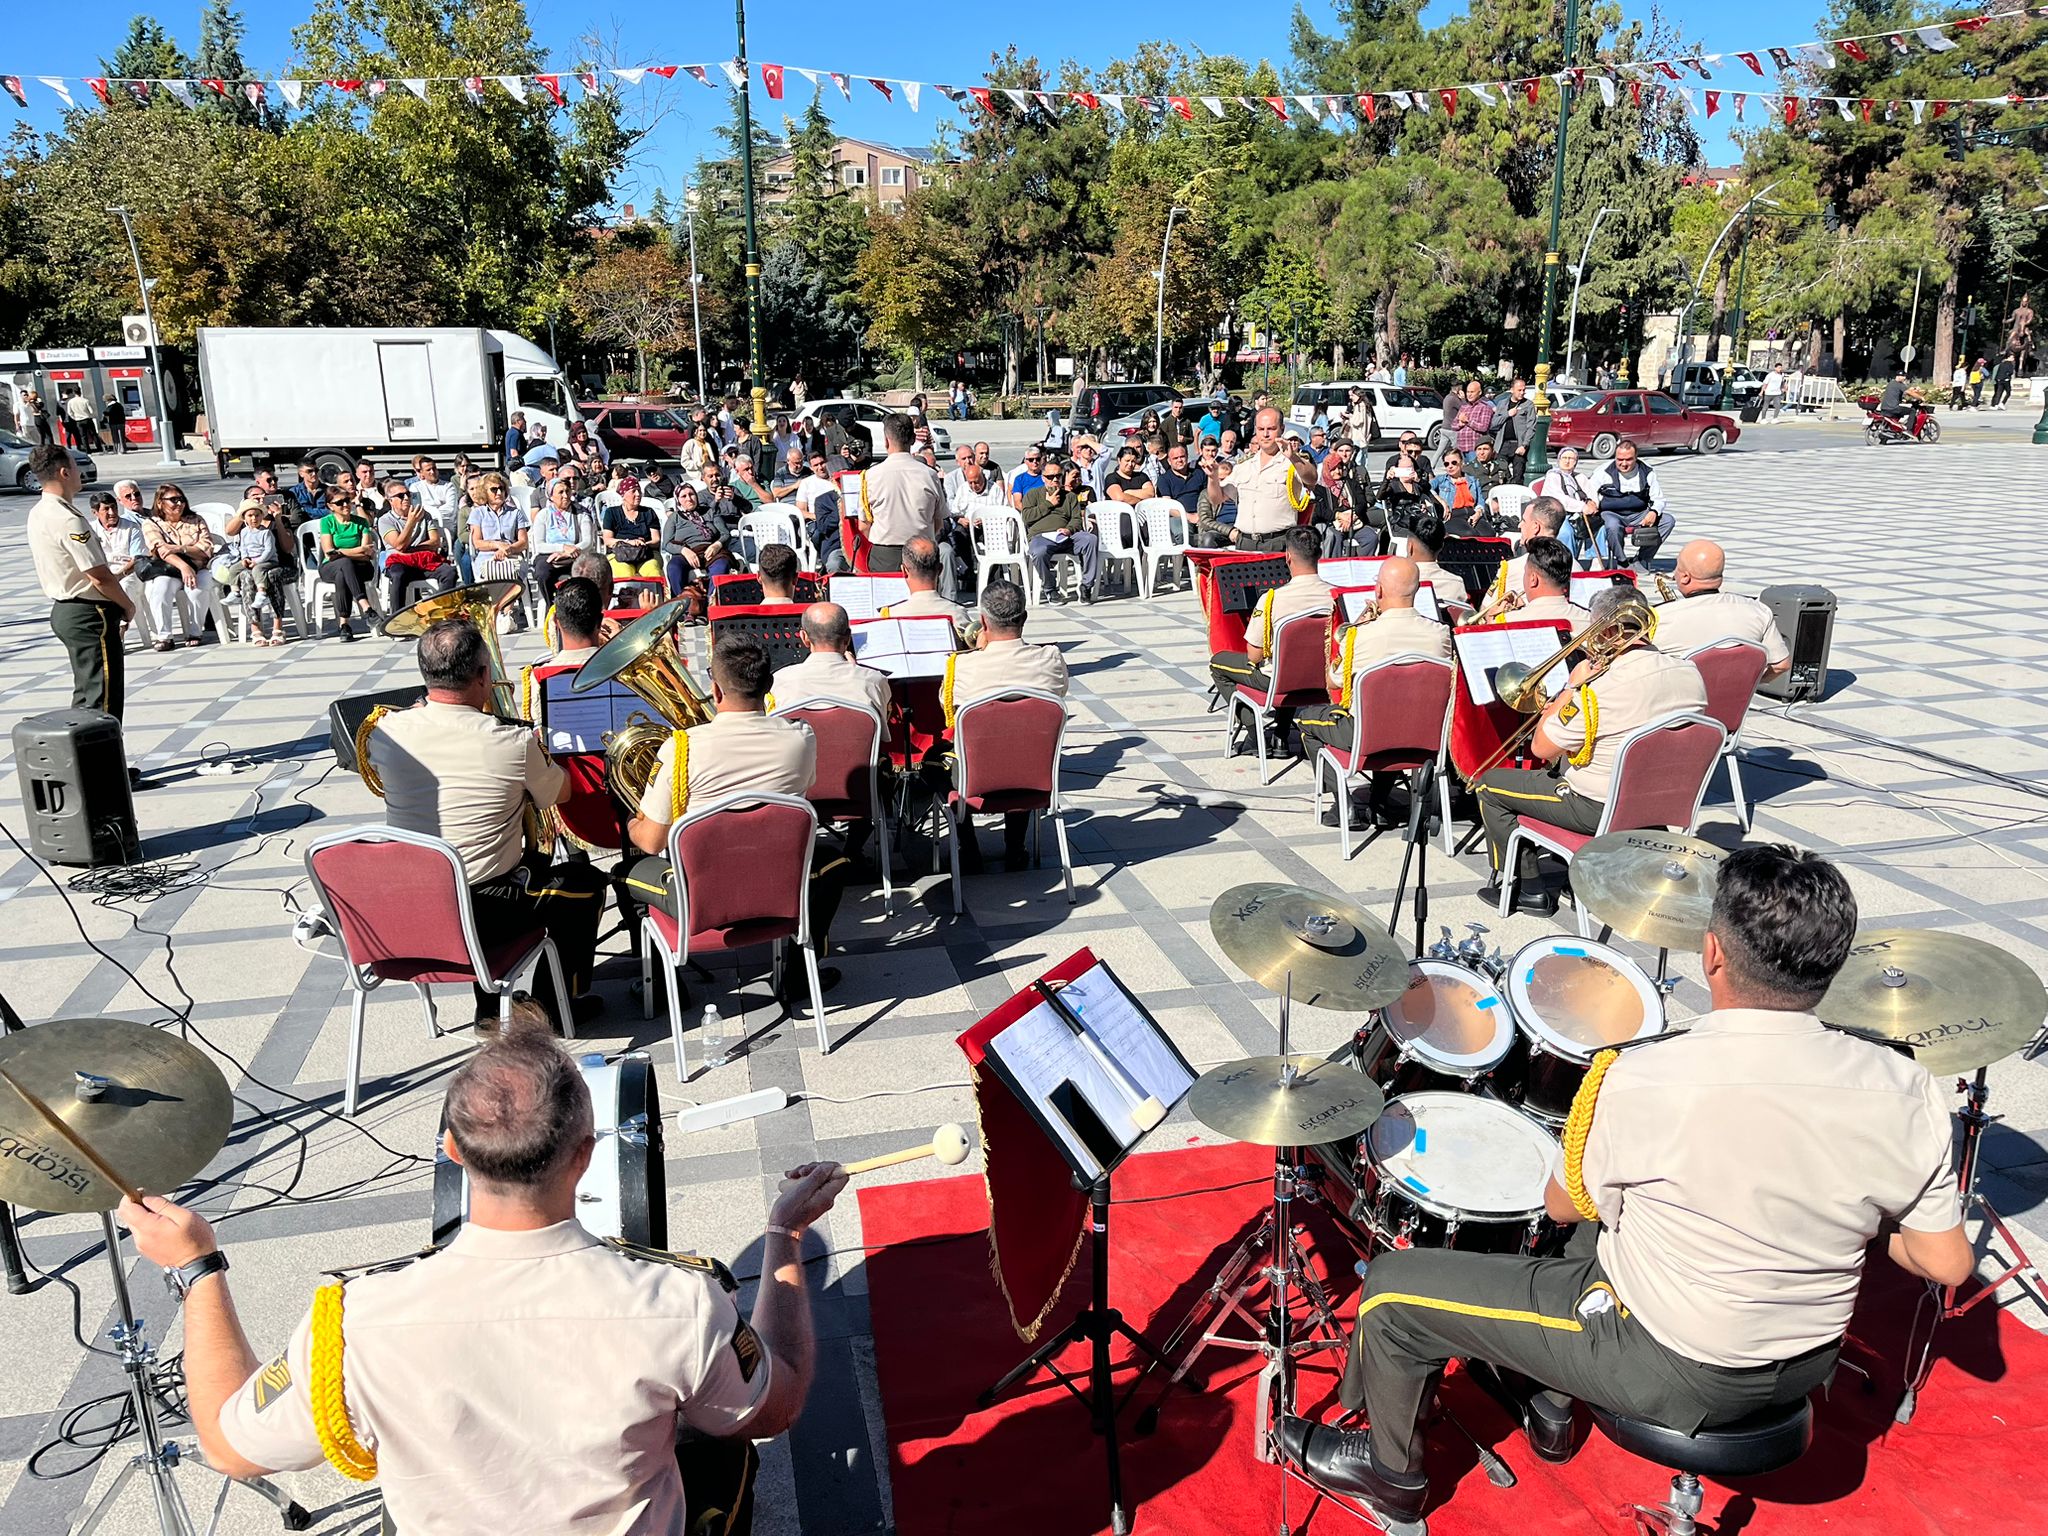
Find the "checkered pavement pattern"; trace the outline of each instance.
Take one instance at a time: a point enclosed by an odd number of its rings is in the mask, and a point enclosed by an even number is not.
[[[851,1159],[918,1143],[940,1122],[974,1123],[956,1034],[1044,968],[1084,943],[1110,962],[1198,1064],[1274,1050],[1277,1002],[1226,963],[1205,927],[1214,896],[1246,880],[1290,881],[1335,892],[1383,917],[1398,874],[1401,839],[1382,834],[1346,863],[1335,831],[1313,824],[1305,764],[1260,787],[1253,758],[1227,758],[1207,698],[1205,627],[1189,590],[1033,611],[1027,635],[1063,646],[1074,682],[1063,777],[1070,802],[1079,901],[1068,906],[1056,867],[972,877],[963,918],[915,834],[893,912],[874,890],[851,892],[835,926],[830,1056],[769,998],[762,956],[690,981],[690,1017],[710,1001],[742,1017],[747,1047],[738,1061],[677,1084],[662,1010],[645,1020],[617,939],[598,975],[608,1013],[586,1032],[590,1049],[649,1051],[667,1110],[774,1086],[793,1100],[773,1116],[668,1140],[671,1240],[750,1271],[781,1170],[814,1158]],[[433,1038],[410,994],[390,987],[370,1003],[364,1110],[355,1127],[337,1122],[349,995],[332,941],[310,953],[289,937],[307,835],[380,815],[358,780],[329,766],[324,708],[334,696],[412,680],[410,648],[380,640],[344,647],[330,640],[267,651],[235,646],[130,656],[129,752],[160,783],[137,801],[148,856],[192,859],[208,879],[145,904],[98,905],[62,891],[10,846],[0,846],[0,987],[28,1020],[99,1014],[163,1021],[183,1011],[221,1058],[238,1097],[236,1128],[197,1202],[220,1222],[241,1314],[259,1354],[277,1348],[307,1304],[319,1271],[415,1251],[428,1237],[431,1153],[444,1078],[475,1046],[467,1030]],[[2039,450],[1994,444],[1959,449],[1817,447],[1656,461],[1685,538],[1709,534],[1727,546],[1731,590],[1817,581],[1839,597],[1828,697],[1792,708],[1761,700],[1742,734],[1757,835],[1814,846],[1845,865],[1869,924],[1950,929],[1983,937],[2047,971],[2048,712],[2037,683],[2047,644],[2026,621],[2041,593],[2036,536],[2018,488],[2039,478]],[[805,1420],[765,1450],[758,1530],[836,1536],[893,1527],[857,1207],[848,1197],[813,1239],[819,1375]],[[0,1531],[63,1531],[99,1495],[121,1457],[54,1482],[28,1476],[26,1462],[69,1407],[117,1388],[118,1372],[73,1342],[71,1296],[48,1283],[0,1309]],[[1996,1067],[1984,1189],[2048,1254],[2048,1067],[2011,1058]],[[0,678],[0,714],[10,721],[68,704],[68,676],[24,562],[0,573],[0,628],[14,663]],[[29,1257],[78,1286],[87,1337],[107,1326],[112,1291],[90,1217],[28,1220]],[[1498,918],[1477,899],[1484,852],[1428,858],[1431,927],[1482,923],[1508,952],[1571,919]],[[328,1533],[373,1529],[373,1495],[324,1471],[282,1478]],[[178,1348],[177,1321],[148,1264],[129,1258],[129,1274],[159,1349]],[[1929,530],[1968,529],[1969,564],[1940,576],[1905,550]],[[1353,1016],[1297,1009],[1298,1048],[1328,1052],[1350,1035]],[[270,1506],[239,1489],[226,1500],[222,1531],[275,1530]],[[104,1530],[153,1531],[147,1493],[132,1482]],[[26,837],[11,749],[1,742],[0,821]],[[1676,1019],[1706,1007],[1695,964],[1674,956]],[[1741,834],[1717,779],[1701,831],[1731,845]],[[1204,1139],[1183,1110],[1152,1135],[1160,1149]],[[191,1465],[179,1474],[189,1499],[210,1507],[215,1482]],[[2038,1327],[2043,1313],[2014,1285],[2008,1305]],[[909,1164],[871,1177],[927,1178],[931,1167]],[[530,635],[509,642],[514,663],[538,654]],[[25,502],[0,514],[17,535]]]

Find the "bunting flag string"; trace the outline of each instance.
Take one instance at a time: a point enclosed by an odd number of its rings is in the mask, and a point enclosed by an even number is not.
[[[1152,96],[980,86],[962,88],[895,77],[768,62],[756,66],[769,101],[782,102],[790,69],[818,90],[827,78],[850,103],[854,78],[864,79],[885,101],[919,111],[921,91],[933,88],[969,115],[1047,117],[1063,109],[1120,112],[1127,121],[1198,120],[1197,103],[1215,120],[1228,116],[1229,107],[1306,128],[1323,122],[1377,124],[1381,100],[1401,110],[1428,114],[1437,104],[1454,124],[1465,96],[1483,107],[1537,107],[1544,83],[1583,91],[1590,81],[1610,109],[1625,86],[1631,106],[1641,110],[1698,113],[1692,91],[1667,85],[1693,77],[1710,82],[1720,66],[1740,64],[1758,79],[1808,66],[1826,69],[1840,57],[1867,64],[1875,54],[1910,55],[1917,49],[1937,55],[1957,50],[1957,39],[1998,22],[2048,17],[2048,4],[2008,8],[1897,30],[1799,44],[1568,67],[1547,76],[1496,76],[1444,85],[1366,90],[1344,95]],[[0,89],[23,110],[32,105],[24,82],[32,79],[70,109],[79,106],[71,85],[82,82],[100,106],[111,106],[116,91],[144,105],[160,94],[186,108],[238,96],[257,106],[275,95],[294,112],[324,89],[369,103],[385,99],[394,84],[423,101],[433,86],[456,85],[474,105],[485,103],[489,83],[514,103],[556,109],[569,105],[568,80],[587,96],[654,77],[672,81],[679,71],[707,87],[741,89],[749,77],[738,61],[729,59],[701,63],[579,68],[576,72],[399,78],[147,79],[0,74]],[[1796,124],[1822,98],[1795,96],[1781,80],[1778,91],[1708,90],[1705,113],[1710,118],[1728,104],[1740,120],[1752,98]],[[1965,108],[2039,105],[2048,97],[2010,95],[1905,101],[1917,124],[1932,103],[1934,120]],[[1844,121],[1871,121],[1877,100],[1844,98],[1836,104]],[[1897,120],[1899,102],[1885,102],[1885,121]]]

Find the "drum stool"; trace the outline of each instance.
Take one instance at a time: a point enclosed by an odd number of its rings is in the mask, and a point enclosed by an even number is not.
[[[1743,1418],[1690,1435],[1651,1422],[1593,1407],[1591,1416],[1603,1432],[1621,1449],[1674,1470],[1668,1503],[1656,1506],[1626,1505],[1623,1512],[1633,1515],[1638,1531],[1663,1532],[1667,1536],[1696,1536],[1703,1499],[1701,1474],[1721,1479],[1754,1477],[1777,1470],[1800,1458],[1813,1442],[1811,1404],[1804,1398],[1795,1403],[1767,1408]]]

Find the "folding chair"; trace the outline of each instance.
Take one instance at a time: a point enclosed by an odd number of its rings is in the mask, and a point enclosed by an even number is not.
[[[1751,825],[1751,814],[1744,795],[1739,772],[1739,733],[1768,661],[1763,648],[1751,642],[1729,639],[1689,652],[1687,657],[1701,673],[1707,690],[1707,714],[1721,723],[1726,734],[1720,760],[1726,765],[1736,813],[1746,831]]]
[[[1354,855],[1348,813],[1349,791],[1370,773],[1410,773],[1432,758],[1438,759],[1440,810],[1445,825],[1449,822],[1449,788],[1444,768],[1455,668],[1451,660],[1404,653],[1360,667],[1352,682],[1354,746],[1348,753],[1326,746],[1316,755],[1311,813],[1320,817],[1325,768],[1333,774],[1340,846],[1346,861]]]
[[[775,715],[809,724],[818,743],[814,784],[807,796],[821,823],[834,824],[873,820],[880,858],[885,911],[893,904],[892,848],[888,821],[880,788],[880,767],[885,745],[885,723],[873,707],[845,699],[812,697],[776,702]]]
[[[1328,701],[1324,653],[1328,614],[1302,613],[1286,617],[1273,627],[1273,653],[1263,659],[1269,682],[1263,691],[1241,682],[1227,701],[1224,726],[1226,752],[1241,709],[1249,715],[1260,766],[1260,783],[1271,784],[1265,730],[1275,710],[1300,708]]]
[[[959,852],[961,832],[956,817],[962,815],[1030,812],[1033,817],[1035,863],[1042,818],[1049,814],[1054,820],[1068,903],[1075,903],[1072,866],[1059,779],[1059,766],[1067,715],[1065,700],[1042,690],[1020,689],[970,700],[956,709],[954,731],[954,780],[942,829],[949,844],[956,916],[965,911]]]

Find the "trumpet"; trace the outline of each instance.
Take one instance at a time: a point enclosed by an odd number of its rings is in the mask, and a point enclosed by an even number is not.
[[[1501,702],[1530,717],[1467,778],[1470,783],[1511,757],[1533,733],[1550,701],[1543,682],[1548,673],[1575,653],[1581,653],[1595,665],[1588,682],[1602,675],[1626,650],[1654,639],[1657,623],[1654,612],[1645,605],[1627,602],[1618,611],[1571,636],[1551,655],[1532,665],[1510,661],[1495,671],[1494,691]]]
[[[686,612],[682,599],[658,606],[629,623],[580,667],[571,691],[583,692],[616,679],[654,707],[654,717],[637,712],[606,741],[606,780],[611,793],[627,806],[635,806],[653,778],[660,750],[673,732],[708,722],[714,707],[683,666],[670,641],[671,632]]]

